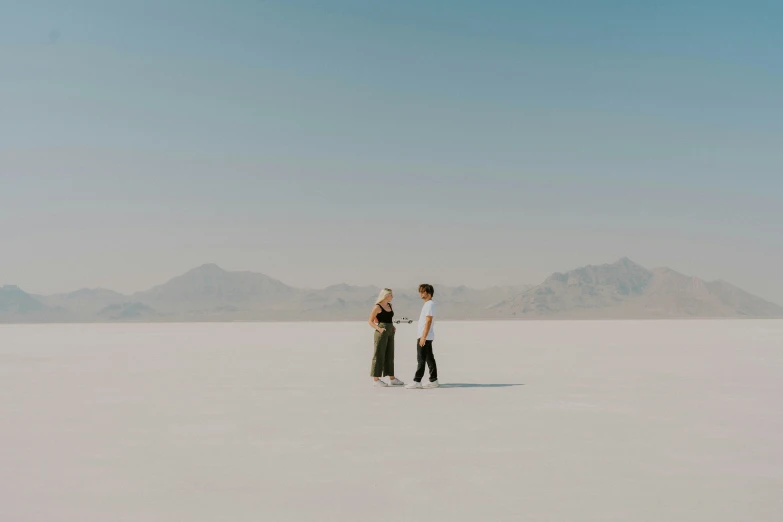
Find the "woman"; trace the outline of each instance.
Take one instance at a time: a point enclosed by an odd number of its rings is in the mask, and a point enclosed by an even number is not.
[[[405,384],[394,376],[394,335],[396,331],[393,322],[394,313],[391,304],[393,297],[392,289],[384,288],[379,295],[369,317],[368,324],[375,330],[374,339],[374,355],[372,360],[371,371],[375,387],[401,386]],[[390,376],[388,385],[379,378],[384,376]]]

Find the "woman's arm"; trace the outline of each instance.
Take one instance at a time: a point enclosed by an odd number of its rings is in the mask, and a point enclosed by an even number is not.
[[[377,331],[382,332],[386,329],[380,327],[375,323],[375,319],[378,314],[381,310],[380,305],[376,304],[373,308],[371,312],[370,316],[368,320],[368,324]]]

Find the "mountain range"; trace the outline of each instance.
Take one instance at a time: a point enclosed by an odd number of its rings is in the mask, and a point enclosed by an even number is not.
[[[320,289],[295,288],[262,273],[227,271],[213,264],[205,264],[148,290],[127,295],[104,289],[83,289],[65,294],[32,295],[13,285],[0,286],[0,323],[156,321],[293,321],[366,320],[380,288],[339,284]],[[624,257],[614,263],[580,268],[564,273],[554,273],[539,285],[498,286],[484,289],[435,285],[440,318],[448,320],[491,319],[614,319],[783,317],[783,308],[720,280],[709,282],[665,268],[647,269]],[[395,289],[394,306],[397,318],[405,316],[416,319],[421,302],[416,289]]]

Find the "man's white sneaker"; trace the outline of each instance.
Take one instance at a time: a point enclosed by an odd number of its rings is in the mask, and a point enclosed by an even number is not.
[[[392,386],[403,386],[404,384],[404,382],[396,378],[389,380],[389,385]]]
[[[388,387],[388,386],[384,381],[379,379],[380,380],[374,381],[374,382],[373,386],[376,387]]]
[[[421,383],[419,382],[414,381],[405,386],[407,390],[408,389],[421,389],[422,387]]]
[[[424,384],[422,387],[426,389],[431,388],[435,388],[439,387],[439,383],[437,380]]]

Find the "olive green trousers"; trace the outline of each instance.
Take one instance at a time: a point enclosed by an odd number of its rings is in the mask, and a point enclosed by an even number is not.
[[[379,323],[377,327],[386,329],[383,333],[376,331],[374,335],[374,353],[371,366],[371,377],[394,376],[394,323]]]

